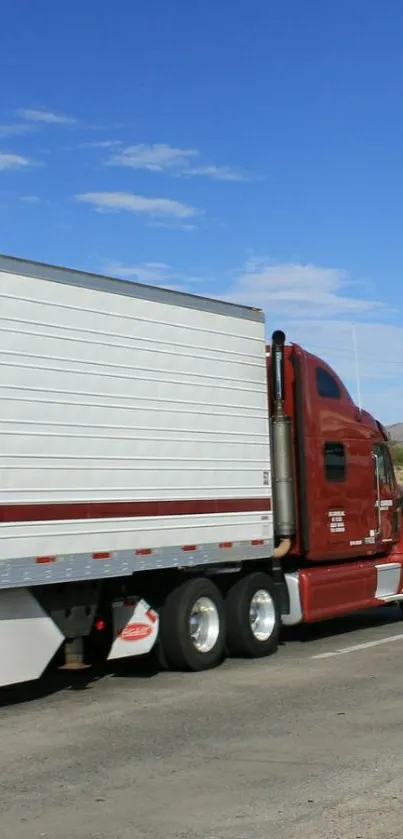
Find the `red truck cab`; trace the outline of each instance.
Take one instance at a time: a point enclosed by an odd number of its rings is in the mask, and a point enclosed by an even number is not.
[[[274,521],[277,540],[290,546],[281,561],[289,592],[289,615],[285,615],[284,623],[311,622],[394,601],[403,603],[403,541],[401,529],[402,492],[396,480],[385,428],[367,412],[358,408],[340,378],[324,361],[296,344],[286,345],[284,333],[276,332],[267,351],[269,394],[272,434]],[[288,423],[288,436],[278,432],[277,425]],[[290,450],[287,458],[277,452],[280,447]],[[279,475],[280,488],[276,488],[276,471]]]
[[[385,430],[369,413],[358,408],[340,378],[322,359],[294,344],[285,348],[284,366],[285,392],[285,411],[291,417],[293,433],[293,452],[296,482],[297,533],[293,550],[311,561],[336,561],[342,559],[389,553],[400,538],[400,508],[401,492],[396,480]]]

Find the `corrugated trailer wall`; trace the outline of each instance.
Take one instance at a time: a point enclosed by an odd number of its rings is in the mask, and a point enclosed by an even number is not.
[[[0,258],[0,559],[7,560],[50,554],[173,548],[189,542],[204,546],[227,541],[273,540],[264,322],[261,314],[245,308],[125,282],[4,258]]]

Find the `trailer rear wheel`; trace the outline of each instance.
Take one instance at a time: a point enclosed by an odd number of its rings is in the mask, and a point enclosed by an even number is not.
[[[227,636],[227,646],[229,653],[233,656],[256,658],[270,655],[277,649],[281,625],[280,612],[274,583],[269,575],[262,572],[255,572],[241,578],[229,589],[226,598]]]
[[[220,593],[217,587],[211,580],[203,578],[193,578],[181,584],[168,594],[160,613],[160,641],[164,658],[172,669],[199,671],[210,669],[220,663],[224,655],[225,641],[225,607]]]

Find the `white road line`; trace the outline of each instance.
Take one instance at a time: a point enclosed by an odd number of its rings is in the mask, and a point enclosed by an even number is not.
[[[326,659],[332,657],[346,654],[375,647],[383,644],[392,643],[396,641],[403,641],[403,633],[401,633],[376,640],[362,643],[343,648],[330,652],[323,653],[312,656],[312,659]]]

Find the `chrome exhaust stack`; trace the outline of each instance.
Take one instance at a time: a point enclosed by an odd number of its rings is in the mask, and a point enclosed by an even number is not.
[[[273,333],[271,348],[271,390],[272,394],[271,431],[273,503],[274,509],[274,527],[276,539],[279,543],[275,550],[275,556],[280,558],[290,551],[292,537],[296,534],[295,483],[293,463],[292,429],[291,418],[285,414],[284,348],[286,337],[283,331],[278,330]]]

